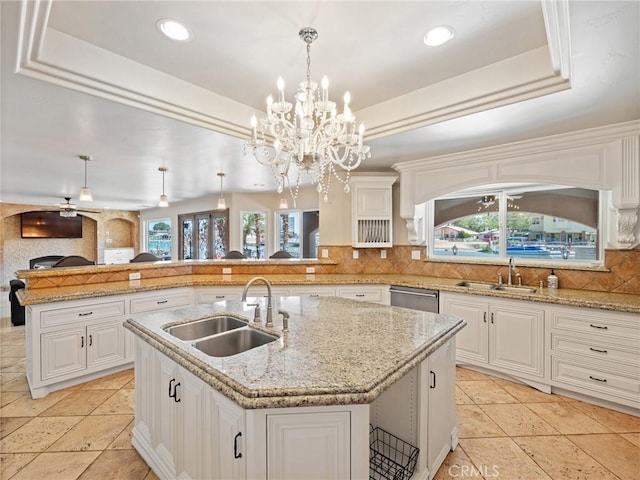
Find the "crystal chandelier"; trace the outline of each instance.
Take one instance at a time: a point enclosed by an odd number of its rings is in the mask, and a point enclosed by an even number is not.
[[[342,114],[337,112],[335,102],[329,100],[328,90],[329,82],[326,76],[322,79],[320,92],[317,83],[311,80],[310,67],[310,55],[311,43],[319,37],[315,29],[308,27],[300,30],[299,37],[306,43],[307,57],[306,79],[300,84],[295,96],[295,106],[285,100],[284,82],[281,77],[277,80],[278,94],[277,102],[270,95],[267,99],[267,115],[261,118],[259,127],[255,114],[251,119],[252,135],[245,147],[245,155],[248,148],[259,163],[271,167],[276,180],[278,193],[282,193],[285,187],[289,188],[295,207],[298,191],[304,175],[308,175],[319,193],[323,193],[326,203],[332,179],[338,179],[347,194],[350,190],[349,182],[351,171],[358,167],[364,158],[370,158],[369,146],[363,145],[364,125],[360,124],[357,134],[355,118],[349,108],[350,94],[345,92]]]

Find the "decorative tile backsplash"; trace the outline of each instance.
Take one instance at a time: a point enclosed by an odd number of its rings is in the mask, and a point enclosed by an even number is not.
[[[424,249],[411,246],[397,246],[386,250],[386,259],[381,258],[380,249],[358,249],[358,259],[353,258],[353,248],[349,246],[323,246],[329,250],[329,258],[340,262],[334,273],[350,274],[367,273],[410,274],[439,277],[454,278],[486,282],[496,282],[500,272],[506,281],[507,269],[506,265],[493,265],[437,261],[435,262],[424,261]],[[560,288],[591,290],[621,293],[640,294],[640,249],[626,251],[620,250],[605,250],[605,267],[607,271],[598,270],[556,269]],[[523,284],[537,287],[541,279],[546,287],[546,279],[550,272],[550,268],[522,266],[516,266],[516,271],[521,274]],[[412,260],[411,253],[420,250],[421,260]]]

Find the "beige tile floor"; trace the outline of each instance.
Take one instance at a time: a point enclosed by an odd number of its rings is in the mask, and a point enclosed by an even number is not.
[[[486,479],[623,480],[640,478],[640,418],[595,406],[557,395],[548,395],[525,386],[458,367],[456,386],[460,446],[448,456],[435,479]],[[31,400],[25,377],[24,327],[12,327],[6,317],[0,323],[0,480],[141,479],[149,480],[157,478],[129,443],[133,419],[133,369],[47,395],[43,399]]]

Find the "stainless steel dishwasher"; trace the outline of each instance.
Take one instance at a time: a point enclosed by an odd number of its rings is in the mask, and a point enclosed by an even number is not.
[[[390,291],[391,306],[396,306],[435,313],[439,313],[439,291],[435,290],[391,285]]]

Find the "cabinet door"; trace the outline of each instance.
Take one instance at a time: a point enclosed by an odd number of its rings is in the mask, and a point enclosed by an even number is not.
[[[350,478],[350,451],[351,447],[350,430],[350,412],[328,412],[328,413],[267,415],[267,478],[271,480],[286,480],[321,479],[329,480]]]
[[[392,213],[392,192],[391,187],[379,187],[381,188],[369,187],[356,189],[357,202],[356,210],[358,217],[389,217]]]
[[[170,478],[176,478],[176,472],[175,453],[177,448],[176,435],[177,428],[176,421],[176,402],[173,396],[176,386],[180,382],[177,378],[175,364],[172,360],[156,351],[154,355],[154,371],[153,412],[152,445],[160,465],[160,469]]]
[[[119,363],[125,359],[124,329],[121,321],[87,326],[87,367],[100,366],[111,363]]]
[[[177,478],[184,479],[196,479],[208,478],[203,469],[204,456],[210,455],[212,445],[207,442],[203,442],[205,426],[204,410],[208,391],[211,387],[207,386],[204,382],[180,366],[176,366],[177,380],[175,391],[174,407],[176,415],[176,448]]]
[[[489,307],[487,302],[477,300],[463,296],[442,295],[442,313],[445,313],[463,318],[468,324],[456,335],[457,358],[462,361],[468,361],[474,363],[486,364],[489,360],[488,349],[488,313]]]
[[[84,326],[78,328],[43,334],[41,336],[41,344],[42,380],[74,373],[86,369],[86,330]]]
[[[220,394],[211,389],[212,403],[212,433],[215,437],[210,439],[212,446],[211,450],[213,453],[212,478],[228,480],[245,479],[246,463],[245,440],[243,436],[245,431],[245,418],[243,409]]]
[[[489,363],[494,366],[511,370],[515,372],[543,377],[544,373],[544,311],[530,308],[524,309],[519,305],[498,305],[492,304],[490,318],[490,335],[489,344],[490,356]]]
[[[428,357],[429,374],[428,401],[428,435],[427,462],[430,480],[434,477],[438,469],[451,449],[455,447],[451,436],[456,423],[455,410],[455,344],[452,339]]]

